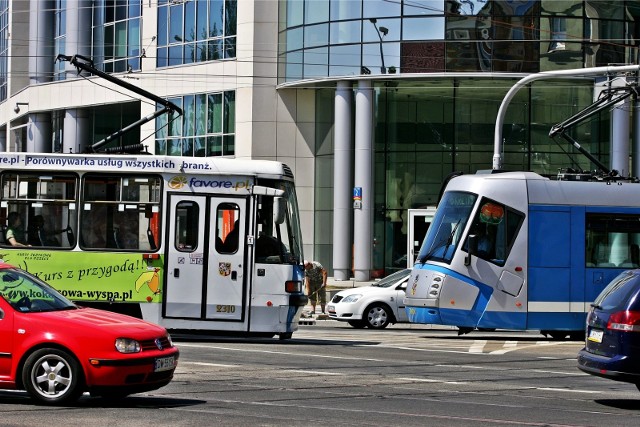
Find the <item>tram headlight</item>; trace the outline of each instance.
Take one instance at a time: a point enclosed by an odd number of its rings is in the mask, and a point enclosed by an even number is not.
[[[439,295],[443,285],[443,278],[440,276],[434,276],[428,289],[427,296],[429,298],[437,298]]]

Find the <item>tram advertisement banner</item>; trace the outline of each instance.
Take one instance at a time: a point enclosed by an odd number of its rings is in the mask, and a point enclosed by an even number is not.
[[[149,265],[140,253],[104,253],[41,251],[22,251],[0,250],[1,257],[4,262],[21,268],[49,283],[64,296],[73,301],[128,302],[161,302],[162,294],[162,258],[153,261],[153,265]]]

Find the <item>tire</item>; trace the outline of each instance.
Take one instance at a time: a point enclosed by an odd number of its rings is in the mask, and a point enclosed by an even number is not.
[[[69,353],[63,350],[51,348],[44,348],[34,352],[26,359],[22,373],[22,379],[25,389],[34,400],[46,404],[60,404],[75,401],[82,394],[84,386],[83,374],[80,366],[76,359]]]
[[[553,340],[562,340],[566,339],[569,334],[567,331],[549,331],[548,334]]]
[[[571,331],[569,334],[569,339],[573,341],[584,341],[586,336],[586,334],[584,330],[579,330],[577,331]]]
[[[348,321],[348,324],[353,327],[357,329],[362,329],[366,327],[367,326],[365,322],[361,320],[350,320],[352,321]]]
[[[380,304],[373,304],[366,309],[364,319],[366,326],[372,329],[383,329],[387,327],[391,320],[392,316],[389,309],[386,305]]]
[[[279,334],[279,340],[287,340],[292,338],[292,336],[293,332],[287,332],[289,333],[285,333]]]

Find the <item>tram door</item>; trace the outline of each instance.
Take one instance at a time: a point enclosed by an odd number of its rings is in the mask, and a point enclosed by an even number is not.
[[[167,236],[166,285],[163,311],[165,317],[202,320],[217,320],[244,321],[244,315],[246,283],[245,278],[246,217],[247,199],[235,197],[180,195],[170,195],[170,209]]]

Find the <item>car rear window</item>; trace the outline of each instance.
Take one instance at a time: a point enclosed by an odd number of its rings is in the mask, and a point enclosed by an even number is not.
[[[640,298],[638,294],[640,290],[640,276],[635,272],[624,272],[611,281],[595,300],[594,304],[600,307],[604,310],[636,310],[640,309]]]

